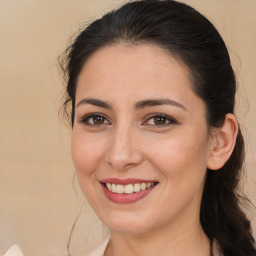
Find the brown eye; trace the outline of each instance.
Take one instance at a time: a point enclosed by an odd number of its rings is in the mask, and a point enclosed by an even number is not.
[[[154,126],[159,128],[167,126],[174,124],[175,124],[179,123],[173,118],[164,114],[152,114],[143,124],[143,125],[147,125]]]
[[[165,125],[167,120],[165,117],[160,116],[158,117],[154,117],[154,121],[155,125]]]
[[[96,124],[104,124],[105,118],[101,116],[96,116],[94,117],[93,118],[93,123]]]
[[[98,114],[96,113],[91,113],[93,114],[89,114],[84,117],[80,120],[80,123],[82,123],[86,125],[93,126],[105,125],[109,125],[110,123],[107,118],[103,115],[99,113]]]

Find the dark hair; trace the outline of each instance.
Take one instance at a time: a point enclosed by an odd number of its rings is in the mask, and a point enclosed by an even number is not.
[[[92,23],[78,35],[74,42],[65,52],[66,59],[63,66],[67,79],[67,96],[64,106],[72,101],[71,120],[72,126],[74,121],[74,109],[77,80],[79,74],[88,57],[102,47],[113,44],[122,43],[133,44],[153,44],[165,49],[186,65],[189,69],[194,92],[205,102],[207,113],[207,122],[209,127],[220,127],[224,124],[226,114],[234,112],[236,85],[236,79],[230,61],[228,51],[222,38],[211,22],[190,6],[171,0],[142,0],[127,3],[118,9],[107,14]],[[238,190],[244,158],[244,141],[239,128],[235,147],[231,156],[224,166],[218,171],[207,170],[207,175],[201,204],[200,217],[202,227],[211,241],[216,241],[224,256],[251,256],[256,255],[253,237],[251,233],[250,222],[246,217],[240,206],[242,197]]]

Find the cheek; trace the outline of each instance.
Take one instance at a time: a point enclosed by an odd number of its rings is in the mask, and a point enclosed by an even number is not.
[[[175,136],[169,136],[165,138],[159,139],[157,143],[154,141],[154,148],[147,145],[148,153],[151,157],[149,157],[155,166],[157,166],[159,170],[161,170],[167,175],[172,175],[186,173],[187,170],[193,171],[200,171],[198,170],[206,171],[207,155],[207,136],[187,132],[186,134],[179,134]]]
[[[95,203],[99,200],[96,200],[97,195],[95,192],[95,187],[98,187],[98,181],[96,175],[97,175],[96,170],[102,154],[102,151],[98,150],[101,148],[97,142],[97,140],[93,141],[92,140],[88,140],[88,136],[83,136],[85,135],[74,130],[72,136],[72,142],[71,146],[73,163],[75,167],[78,180],[80,187],[85,197],[92,207],[95,208]]]
[[[98,143],[97,140],[92,141],[90,140],[85,136],[75,131],[73,131],[72,138],[71,151],[72,149],[72,158],[78,175],[82,175],[89,176],[93,174],[95,169],[97,166],[102,155],[102,143]]]
[[[175,208],[177,212],[181,209],[190,205],[195,199],[197,206],[200,202],[201,194],[203,189],[206,171],[206,160],[207,156],[206,143],[205,137],[200,139],[192,136],[176,136],[172,138],[156,145],[152,151],[150,152],[153,165],[157,168],[161,176],[162,183],[164,188],[162,196],[162,201],[160,198],[160,205],[166,205],[166,213],[171,213]],[[166,198],[168,198],[168,203],[165,202]]]

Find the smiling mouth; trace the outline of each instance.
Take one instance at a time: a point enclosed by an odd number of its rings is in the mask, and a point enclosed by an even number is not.
[[[126,184],[126,185],[111,183],[102,183],[110,192],[118,194],[129,194],[138,193],[138,192],[147,190],[157,185],[159,183],[157,182],[146,182],[148,183],[141,182],[143,183]]]

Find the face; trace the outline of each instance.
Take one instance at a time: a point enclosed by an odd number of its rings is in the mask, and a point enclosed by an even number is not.
[[[185,225],[187,220],[199,220],[199,211],[202,192],[204,184],[209,152],[209,137],[206,121],[205,107],[203,101],[193,92],[187,68],[160,47],[150,45],[130,46],[120,44],[105,47],[93,54],[86,62],[79,76],[76,94],[75,117],[72,136],[72,155],[78,178],[83,193],[94,210],[104,223],[114,231],[136,233],[149,232],[160,228],[178,225]]]

